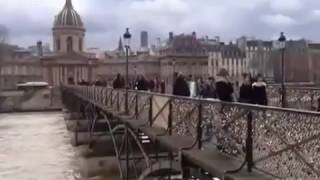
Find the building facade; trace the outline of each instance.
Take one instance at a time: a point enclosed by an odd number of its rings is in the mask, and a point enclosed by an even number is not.
[[[74,9],[71,0],[66,0],[65,6],[55,18],[54,23],[52,30],[53,34],[53,38],[54,54],[50,56],[45,56],[41,57],[41,63],[43,70],[43,80],[54,86],[59,86],[63,84],[73,83],[76,84],[81,81],[85,81],[89,82],[95,80],[94,73],[94,68],[96,67],[97,59],[94,57],[90,57],[89,54],[84,52],[85,45],[84,44],[85,34],[85,30],[84,25],[80,16]]]
[[[242,79],[242,75],[245,73],[249,73],[249,58],[246,57],[246,55],[237,45],[233,44],[228,44],[230,45],[220,45],[216,47],[216,48],[209,52],[208,67],[209,71],[209,75],[213,77],[216,77],[220,69],[225,69],[228,71],[230,78],[234,81],[240,82]]]
[[[146,31],[141,31],[141,38],[140,36],[141,40],[141,45],[139,46],[143,49],[148,49],[149,48],[148,37],[148,32]]]
[[[39,58],[35,56],[28,56],[16,55],[20,53],[15,52],[13,56],[10,56],[5,58],[0,61],[0,90],[11,90],[16,89],[16,84],[24,82],[35,81],[41,81],[42,79],[42,70]]]
[[[168,91],[171,91],[175,73],[181,72],[186,76],[196,79],[201,78],[215,77],[221,68],[228,70],[230,76],[233,81],[241,82],[241,77],[243,73],[250,73],[254,75],[260,73],[267,77],[274,78],[276,82],[281,81],[281,51],[272,49],[272,41],[248,40],[244,38],[237,39],[237,44],[225,44],[221,42],[219,36],[214,39],[204,38],[197,38],[197,33],[175,35],[171,31],[167,41],[160,43],[153,51],[152,55],[149,53],[134,53],[130,51],[129,60],[129,78],[131,82],[139,75],[143,75],[148,79],[158,79],[166,82]],[[76,84],[81,81],[94,82],[95,80],[102,79],[111,82],[118,73],[125,75],[125,68],[126,64],[123,47],[121,39],[119,41],[119,46],[117,50],[104,53],[104,56],[97,56],[90,52],[85,52],[85,27],[80,16],[74,9],[71,0],[66,0],[64,7],[55,18],[52,29],[53,45],[53,52],[48,54],[43,49],[41,42],[36,45],[33,50],[37,55],[19,49],[4,57],[0,57],[0,89],[14,89],[16,84],[20,82],[35,81],[45,81],[54,86],[58,86],[69,83]],[[320,45],[309,43],[305,41],[289,41],[285,50],[285,73],[286,81],[291,82],[315,82],[320,83],[320,74],[318,70],[320,67]],[[141,47],[148,47],[148,32],[141,32]]]

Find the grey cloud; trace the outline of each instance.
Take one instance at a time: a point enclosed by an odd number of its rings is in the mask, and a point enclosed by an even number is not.
[[[213,36],[219,35],[225,40],[230,40],[242,35],[252,36],[269,39],[277,35],[279,31],[285,31],[289,36],[296,37],[304,37],[311,38],[318,41],[320,38],[316,32],[317,27],[320,22],[320,2],[316,0],[204,0],[107,0],[74,0],[74,5],[82,16],[87,29],[87,37],[86,41],[89,47],[115,48],[119,39],[126,27],[130,27],[132,32],[135,45],[138,45],[139,39],[139,31],[144,30],[149,30],[151,41],[158,37],[166,38],[169,31],[173,31],[176,33],[189,33],[196,30],[200,36],[208,35]],[[0,22],[6,25],[10,31],[12,41],[23,45],[30,44],[40,38],[51,41],[51,32],[53,17],[63,5],[63,0],[43,0],[43,3],[50,2],[51,9],[45,11],[37,8],[39,6],[29,7],[18,7],[15,14],[6,13],[0,18]],[[22,0],[9,0],[19,2]],[[6,0],[0,0],[0,4]],[[7,8],[5,12],[11,12]],[[41,18],[36,16],[40,13]]]

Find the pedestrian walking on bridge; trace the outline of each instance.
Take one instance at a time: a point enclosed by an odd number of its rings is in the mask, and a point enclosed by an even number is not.
[[[180,73],[177,78],[174,84],[173,93],[174,95],[179,96],[184,96],[189,97],[190,95],[190,91],[189,86],[185,79],[184,80],[184,76]]]
[[[253,96],[253,102],[254,104],[263,105],[267,105],[268,103],[267,99],[266,86],[267,86],[263,79],[262,75],[259,74],[256,79],[256,83],[255,81],[252,86]]]
[[[217,75],[216,86],[217,97],[222,101],[232,102],[233,100],[233,94],[234,90],[232,84],[229,79],[229,74],[227,70],[225,69],[221,69]]]
[[[248,74],[243,74],[243,80],[244,80],[240,88],[239,102],[244,103],[252,103],[253,99],[253,93],[252,80],[250,75]]]

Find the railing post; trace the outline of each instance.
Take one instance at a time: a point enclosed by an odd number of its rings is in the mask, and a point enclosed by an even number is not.
[[[117,110],[119,113],[120,109],[120,91],[118,91],[117,94]]]
[[[173,129],[172,130],[173,124],[173,116],[172,118],[173,115],[172,108],[173,110],[172,105],[172,100],[170,97],[169,102],[169,107],[168,122],[168,131],[169,135],[172,135]]]
[[[248,114],[247,119],[247,131],[246,148],[246,154],[247,168],[248,172],[252,172],[253,164],[254,166],[253,159],[253,127],[252,117],[252,113],[251,110]]]
[[[110,106],[112,110],[113,107],[113,90],[114,92],[113,88],[110,93]]]
[[[108,90],[106,89],[104,89],[105,97],[104,102],[104,106],[107,107],[108,105]]]
[[[153,96],[151,95],[149,99],[149,108],[150,106],[149,111],[149,116],[148,114],[149,118],[149,125],[152,126],[153,121],[152,123],[153,117]]]
[[[139,103],[138,98],[138,93],[136,93],[135,100],[135,118],[138,119],[138,115],[139,111],[138,104]]]
[[[202,147],[202,104],[203,103],[199,102],[198,109],[198,117],[197,132],[197,137],[198,145],[198,149],[201,149]]]
[[[128,87],[126,87],[125,94],[125,114],[128,115],[129,114],[129,110],[128,97],[129,99],[128,94]]]
[[[126,180],[129,180],[129,134],[128,127],[126,124],[125,127],[126,125],[125,130],[126,134],[125,132],[126,137],[125,140],[126,141],[125,144],[126,149],[125,147],[126,155]]]
[[[311,95],[310,110],[314,110],[313,107],[315,106],[313,106],[315,102],[314,101],[314,92],[312,92]]]

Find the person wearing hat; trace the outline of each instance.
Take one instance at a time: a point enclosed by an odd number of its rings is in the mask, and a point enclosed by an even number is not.
[[[232,85],[228,78],[229,75],[227,70],[225,69],[220,69],[219,73],[217,74],[216,85],[216,89],[217,97],[222,101],[232,102],[233,100],[233,94],[234,90]]]

